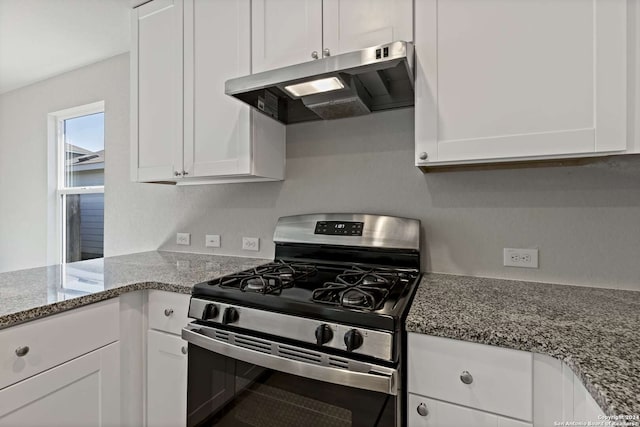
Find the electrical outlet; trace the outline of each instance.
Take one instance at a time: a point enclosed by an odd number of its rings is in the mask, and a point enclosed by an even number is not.
[[[538,249],[526,249],[504,248],[503,257],[503,262],[504,266],[518,267],[527,268],[538,268]]]
[[[212,235],[209,234],[205,235],[205,246],[208,247],[212,247],[217,248],[221,247],[221,244],[220,235]]]
[[[259,251],[259,238],[242,237],[242,249],[244,250],[255,251]]]
[[[181,245],[190,245],[190,233],[177,233],[176,238],[176,244]]]

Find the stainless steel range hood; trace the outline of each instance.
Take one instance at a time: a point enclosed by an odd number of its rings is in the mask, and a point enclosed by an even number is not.
[[[414,80],[413,76],[414,54],[413,43],[399,41],[353,52],[324,58],[278,69],[227,80],[225,84],[225,93],[235,97],[263,113],[285,124],[325,119],[323,120],[356,116],[376,111],[405,107],[414,105]]]

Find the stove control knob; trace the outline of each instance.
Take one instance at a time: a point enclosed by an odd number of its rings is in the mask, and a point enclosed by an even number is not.
[[[317,345],[322,345],[329,342],[333,337],[333,332],[329,325],[323,324],[316,328],[315,332],[315,336],[317,341]]]
[[[219,310],[218,311],[218,306],[215,304],[209,303],[205,305],[202,315],[202,319],[200,320],[211,320],[217,317]]]
[[[362,334],[355,329],[350,329],[344,336],[344,341],[346,345],[347,351],[351,352],[356,349],[360,347],[363,343],[363,339]]]
[[[234,308],[232,307],[226,307],[223,313],[222,323],[225,324],[233,323],[237,321],[239,317],[238,311]]]

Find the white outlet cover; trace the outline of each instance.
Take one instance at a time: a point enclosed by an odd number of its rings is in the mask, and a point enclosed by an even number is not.
[[[190,233],[177,233],[176,236],[176,244],[181,245],[190,245]]]
[[[255,251],[259,251],[259,238],[246,237],[242,237],[242,249],[244,250]]]
[[[208,247],[218,248],[222,246],[221,245],[220,235],[208,234],[206,235],[205,236],[205,246]]]
[[[526,249],[508,248],[504,248],[503,255],[503,265],[505,266],[525,268],[538,268],[539,266],[538,257],[539,253],[538,249]]]

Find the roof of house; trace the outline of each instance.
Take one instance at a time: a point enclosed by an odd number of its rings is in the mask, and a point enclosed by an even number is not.
[[[71,166],[73,167],[81,165],[93,164],[100,163],[104,162],[104,149],[96,152],[94,152],[84,148],[76,146],[72,144],[66,143],[65,146],[65,152],[69,153],[76,154],[75,156],[66,160],[66,166]]]

